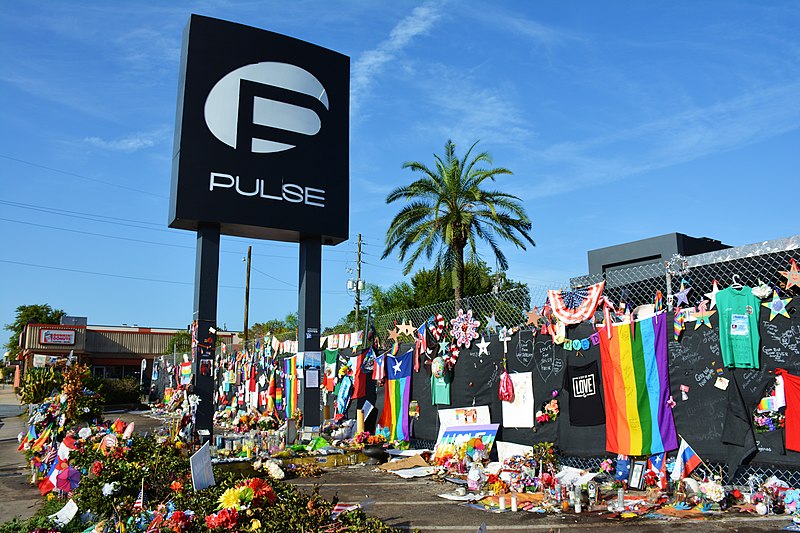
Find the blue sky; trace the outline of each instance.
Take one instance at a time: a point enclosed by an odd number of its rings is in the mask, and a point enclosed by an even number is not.
[[[385,230],[398,207],[383,202],[388,191],[412,178],[400,165],[407,160],[431,161],[450,137],[463,149],[476,140],[515,175],[501,178],[497,186],[521,197],[533,221],[534,249],[508,252],[511,278],[556,289],[587,270],[586,250],[676,231],[739,245],[797,234],[792,212],[800,161],[800,6],[792,2],[605,2],[353,1],[56,2],[20,0],[0,11],[0,179],[0,230],[4,239],[0,260],[0,324],[10,323],[18,304],[48,303],[96,324],[183,327],[191,321],[195,239],[192,233],[166,228],[181,32],[191,13],[213,16],[293,36],[351,56],[351,241],[323,251],[323,325],[333,324],[354,306],[345,286],[355,262],[355,234],[365,235],[363,279],[386,286],[403,277],[396,256],[380,261]],[[242,326],[246,248],[253,244],[251,322],[280,317],[296,310],[297,245],[222,237],[218,322],[236,330]]]

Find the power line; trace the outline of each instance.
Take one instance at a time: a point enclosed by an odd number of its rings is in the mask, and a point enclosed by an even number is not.
[[[160,198],[168,198],[165,196],[148,191],[122,185],[116,183],[94,178],[76,173],[55,168],[9,156],[4,154],[0,154],[0,158],[2,158],[24,164],[34,167],[86,180],[107,185],[113,187],[119,188],[144,194]]]
[[[0,204],[4,204],[14,207],[48,213],[75,218],[110,224],[154,231],[158,231],[174,235],[181,235],[173,229],[153,228],[140,227],[134,224],[144,224],[158,226],[162,226],[165,224],[139,220],[121,218],[82,212],[65,210],[57,208],[0,200]],[[288,249],[293,246],[290,244],[258,242],[259,245],[268,246],[272,246],[284,249]],[[351,252],[344,250],[328,250],[329,253],[342,253],[347,254]],[[285,257],[283,256],[269,256],[261,254],[254,254],[269,257]],[[115,221],[133,222],[133,224],[127,224]],[[23,221],[11,220],[22,223],[28,223]],[[113,220],[102,220],[104,217]],[[184,236],[191,236],[185,232]],[[228,252],[231,253],[240,253],[238,252]]]
[[[295,288],[296,290],[297,286],[273,276],[266,273],[257,269],[251,265],[251,269],[263,275],[264,276],[284,284],[294,288]]]
[[[58,267],[50,265],[44,265],[18,261],[0,259],[0,263],[4,263],[22,266],[75,273],[116,278],[139,281],[145,281],[159,283],[181,285],[192,285],[195,283],[187,281],[167,280],[126,275],[92,271],[62,267]],[[256,287],[251,287],[252,290],[287,292],[296,292],[296,290],[291,289]],[[242,286],[230,285],[219,285],[219,288],[234,289],[242,289]],[[321,291],[325,294],[345,294],[347,291]]]
[[[139,224],[144,224],[156,226],[163,226],[163,223],[152,222],[141,220],[116,217],[68,210],[57,208],[4,200],[0,200],[0,203],[20,208],[62,215],[63,216],[72,216],[76,218],[84,218],[89,217],[90,220],[101,219],[108,219]],[[160,227],[156,229],[162,229]]]

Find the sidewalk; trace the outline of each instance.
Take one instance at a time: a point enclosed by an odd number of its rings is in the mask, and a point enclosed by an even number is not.
[[[41,499],[35,486],[30,485],[29,469],[25,467],[24,456],[16,450],[18,446],[17,437],[18,433],[26,430],[26,417],[20,415],[26,412],[25,407],[20,405],[12,387],[6,385],[0,392],[0,524],[17,517],[27,518],[33,515],[41,503]]]

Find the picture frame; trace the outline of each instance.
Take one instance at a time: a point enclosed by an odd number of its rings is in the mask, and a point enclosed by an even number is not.
[[[641,490],[644,489],[644,474],[647,466],[646,460],[640,459],[632,460],[628,482],[629,488]]]

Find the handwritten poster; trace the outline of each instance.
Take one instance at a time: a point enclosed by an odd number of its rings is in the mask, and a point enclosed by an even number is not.
[[[502,407],[503,426],[513,428],[531,428],[534,424],[534,404],[532,380],[532,372],[510,374],[514,389],[514,402],[501,401]]]

